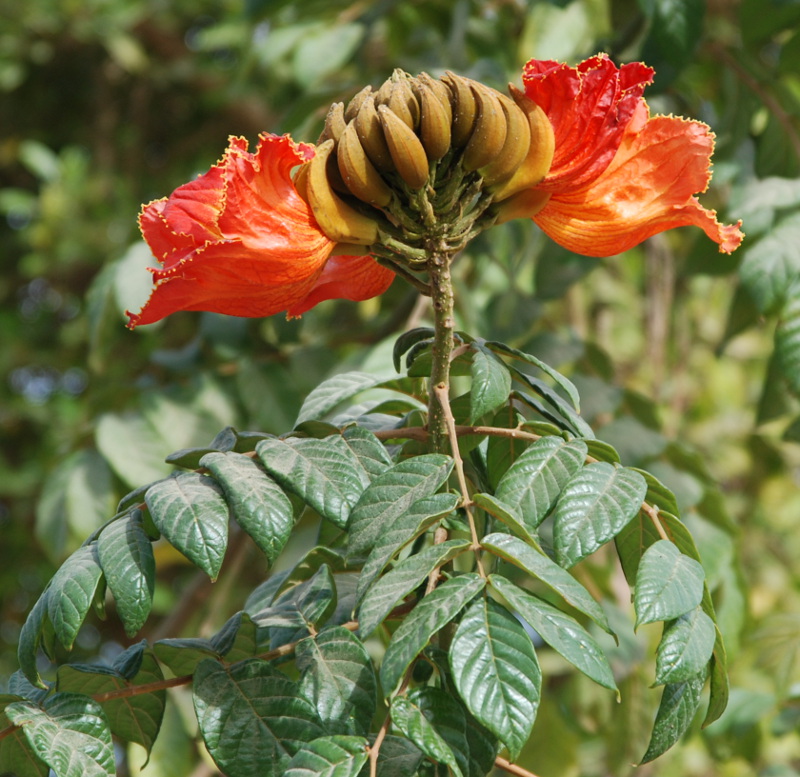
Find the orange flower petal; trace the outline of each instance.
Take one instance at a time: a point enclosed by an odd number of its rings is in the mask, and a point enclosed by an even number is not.
[[[246,139],[232,138],[223,159],[203,176],[177,189],[169,199],[157,201],[144,207],[140,220],[144,237],[164,268],[152,271],[156,286],[140,314],[130,314],[129,327],[151,323],[179,310],[202,310],[244,316],[267,316],[297,304],[310,293],[334,245],[319,229],[308,205],[299,197],[290,176],[291,169],[313,157],[313,147],[295,143],[287,136],[262,135],[255,153],[248,153]]]
[[[730,226],[718,224],[715,212],[704,209],[693,194],[705,191],[710,179],[710,159],[713,149],[713,136],[706,125],[676,117],[658,116],[647,119],[645,111],[639,110],[634,117],[612,162],[595,180],[578,187],[565,187],[553,192],[550,201],[533,219],[556,242],[577,253],[592,256],[608,256],[627,250],[653,235],[674,227],[692,225],[701,227],[709,237],[720,245],[720,250],[729,253],[737,248],[743,237],[738,224]]]
[[[637,108],[644,102],[642,96],[645,87],[652,82],[654,70],[640,63],[625,64],[619,69],[607,56],[601,54],[585,61],[575,68],[553,61],[530,60],[524,67],[523,76],[526,94],[542,108],[553,126],[555,138],[555,152],[550,171],[538,188],[548,191],[579,186],[597,177],[611,162],[623,138],[627,127]]]
[[[287,312],[290,317],[300,316],[319,302],[330,299],[347,299],[353,301],[361,301],[380,295],[388,289],[395,277],[393,272],[379,264],[370,256],[335,255],[330,257],[323,271],[306,297],[289,308]]]

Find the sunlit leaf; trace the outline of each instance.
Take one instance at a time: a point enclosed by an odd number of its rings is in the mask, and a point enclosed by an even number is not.
[[[461,697],[474,717],[500,740],[509,749],[512,759],[516,758],[529,735],[535,719],[541,692],[541,673],[531,640],[518,620],[505,609],[490,599],[481,597],[468,608],[460,622],[452,641],[449,652],[450,665],[455,683]]]
[[[367,740],[361,737],[336,735],[338,736],[321,737],[306,744],[295,754],[284,773],[284,777],[356,777],[368,759]]]
[[[507,367],[489,350],[478,347],[472,354],[472,380],[470,394],[470,423],[475,424],[486,414],[495,410],[507,401],[511,386],[511,376]]]
[[[378,385],[384,378],[360,372],[349,372],[336,375],[322,382],[308,393],[299,412],[296,425],[312,420],[322,419],[327,413],[335,408],[338,404],[360,392]]]
[[[699,607],[681,616],[667,626],[657,649],[655,682],[659,684],[683,682],[700,673],[708,663],[711,658],[716,638],[716,631],[714,621]]]

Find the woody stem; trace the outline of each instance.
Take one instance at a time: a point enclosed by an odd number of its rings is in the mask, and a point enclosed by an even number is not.
[[[432,364],[430,381],[429,412],[428,428],[432,452],[450,453],[447,425],[447,413],[442,403],[448,401],[450,384],[450,358],[454,345],[454,299],[450,269],[453,254],[448,252],[442,242],[432,240],[428,247],[428,258],[427,267],[429,276],[434,319],[434,339],[432,349]]]

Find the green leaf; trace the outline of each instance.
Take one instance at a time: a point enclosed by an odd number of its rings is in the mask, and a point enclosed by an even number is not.
[[[306,744],[295,754],[284,773],[284,777],[356,777],[369,757],[367,740],[362,737],[338,735],[318,738]]]
[[[485,580],[476,574],[468,573],[451,578],[440,585],[421,600],[394,633],[385,653],[380,671],[380,679],[384,694],[388,696],[396,690],[408,666],[427,645],[434,634],[456,617],[463,607],[477,595],[485,586]]]
[[[704,573],[702,566],[696,561],[681,553],[675,545],[667,540],[660,540],[648,548],[643,554],[636,579],[634,602],[637,627],[651,622],[675,619],[697,607],[703,598]]]
[[[515,508],[488,494],[477,493],[473,495],[473,501],[478,507],[510,528],[515,534],[537,550],[541,550],[537,537],[528,528],[517,513]]]
[[[509,370],[503,362],[487,349],[477,346],[472,355],[470,402],[470,423],[475,424],[486,414],[494,411],[508,401],[508,397],[511,389],[511,376]]]
[[[496,490],[498,484],[508,469],[519,457],[531,442],[511,436],[490,435],[488,439],[486,453],[486,463],[489,485],[492,490]],[[525,420],[510,404],[498,411],[492,420],[491,425],[500,428],[515,429]]]
[[[222,488],[234,518],[253,539],[271,563],[277,558],[289,537],[294,521],[292,505],[283,491],[250,457],[236,453],[211,452],[205,455],[199,465],[208,469]]]
[[[60,666],[58,670],[57,687],[58,692],[73,692],[90,696],[157,681],[164,679],[160,666],[144,641],[131,647],[118,657],[114,668],[76,664]],[[149,752],[159,731],[166,704],[166,690],[108,700],[100,704],[108,721],[111,733],[127,741],[138,743]],[[125,663],[136,664],[130,672],[119,671]]]
[[[384,378],[360,372],[350,372],[336,375],[322,382],[307,395],[299,412],[296,425],[312,420],[322,419],[326,414],[342,402],[365,390],[377,386]]]
[[[399,336],[395,343],[393,350],[393,363],[396,371],[401,373],[402,363],[402,356],[413,346],[420,341],[431,340],[434,334],[434,330],[429,327],[418,327],[405,332]]]
[[[378,575],[382,572],[395,554],[429,528],[453,511],[461,499],[457,494],[441,493],[428,497],[424,497],[413,503],[406,512],[394,519],[375,540],[375,544],[365,562],[359,577],[356,594],[357,602],[362,598]]]
[[[267,471],[280,485],[298,495],[320,514],[340,528],[344,528],[351,511],[370,480],[355,455],[339,434],[320,439],[304,438],[271,439],[260,442],[255,449]]]
[[[302,672],[299,691],[315,708],[324,727],[330,732],[366,735],[377,707],[377,684],[370,657],[360,640],[344,627],[337,626],[324,630],[316,636],[307,638],[298,643],[296,650],[297,667]]]
[[[337,590],[330,567],[324,563],[317,572],[308,580],[283,592],[275,601],[271,614],[279,617],[270,624],[270,610],[256,614],[255,619],[259,626],[270,625],[279,627],[272,630],[270,643],[272,649],[305,637],[313,629],[318,629],[333,613],[337,604]],[[288,622],[286,626],[280,623],[280,618],[288,616]]]
[[[467,737],[467,722],[472,723],[472,731],[483,740],[489,739],[490,735],[485,730],[481,731],[479,725],[472,717],[454,694],[436,687],[427,686],[413,689],[407,695],[408,700],[420,711],[451,750],[459,767],[466,776],[470,773],[470,743]],[[486,770],[481,773],[481,777],[485,774]],[[481,745],[486,745],[482,740]]]
[[[355,558],[370,551],[384,532],[418,500],[433,495],[440,487],[451,473],[454,463],[452,458],[439,454],[423,454],[400,462],[375,479],[364,491],[350,515],[349,530],[348,558]]]
[[[573,475],[583,467],[588,448],[582,440],[565,441],[562,437],[547,436],[540,439],[523,452],[501,479],[496,491],[497,499],[515,509],[529,528],[536,528],[552,508],[562,490]]]
[[[521,568],[540,580],[563,598],[567,603],[588,617],[609,634],[614,634],[603,609],[574,577],[543,553],[530,547],[520,540],[503,533],[495,533],[485,536],[481,543],[484,548]]]
[[[689,727],[699,707],[707,672],[704,670],[696,676],[679,683],[672,683],[665,685],[648,748],[640,763],[645,764],[655,759],[675,744]]]
[[[793,287],[793,293],[787,301],[782,311],[775,334],[775,349],[780,367],[792,390],[796,394],[800,394],[800,283]]]
[[[703,727],[708,726],[719,718],[725,710],[728,704],[730,694],[729,681],[727,671],[727,657],[720,629],[715,625],[715,631],[716,637],[710,667],[710,695],[707,713],[703,723]]]
[[[193,690],[194,705],[201,734],[211,756],[223,772],[230,777],[252,777],[255,773],[267,777],[278,777],[283,774],[291,758],[303,744],[324,735],[312,705],[298,693],[296,684],[275,670],[268,662],[257,659],[249,659],[226,668],[213,660],[202,661],[195,672]]]
[[[680,512],[675,494],[662,482],[651,473],[645,470],[636,468],[631,468],[643,476],[647,484],[647,491],[645,497],[645,501],[657,508],[676,515]]]
[[[248,613],[240,611],[231,617],[223,626],[209,641],[210,645],[218,655],[223,656],[228,664],[255,656],[258,647],[257,628]]]
[[[370,479],[373,480],[394,464],[386,448],[376,436],[368,430],[358,426],[350,426],[343,431],[343,439],[353,452]]]
[[[39,674],[37,667],[37,654],[45,633],[48,628],[52,631],[52,625],[48,618],[48,602],[52,581],[47,586],[29,613],[20,632],[17,651],[17,655],[20,669],[26,678],[37,687],[43,688],[47,687]]]
[[[51,768],[57,777],[113,777],[116,773],[111,733],[100,705],[88,697],[79,694],[59,693],[46,700],[43,709],[27,701],[13,703],[6,708],[5,713],[14,725],[20,726],[37,756]]]
[[[394,568],[372,585],[361,602],[358,610],[359,632],[362,639],[367,639],[400,602],[436,569],[471,547],[470,540],[448,540],[440,544],[429,547],[401,561]]]
[[[117,610],[128,636],[134,636],[147,620],[152,604],[155,582],[155,562],[151,541],[144,529],[141,510],[134,510],[127,516],[110,524],[100,533],[97,543],[97,556],[108,586],[116,601]]]
[[[0,774],[16,777],[47,777],[51,773],[49,768],[35,753],[28,741],[22,729],[17,728],[10,732],[0,742]],[[21,699],[17,695],[0,695],[0,731],[5,729],[11,723],[2,711],[9,704]]]
[[[67,559],[51,580],[47,598],[48,616],[59,640],[67,649],[71,649],[78,632],[92,604],[103,575],[101,567],[97,562],[97,547],[93,544],[80,548]]]
[[[436,727],[423,712],[418,703],[421,699],[422,694],[418,692],[413,697],[407,696],[398,696],[393,700],[390,712],[393,724],[415,744],[426,755],[436,762],[446,764],[457,777],[463,777],[462,771],[450,746],[438,732]],[[459,723],[451,716],[445,719],[452,728]],[[463,732],[465,726],[464,719],[462,711],[460,723]],[[437,689],[420,689],[420,691],[434,691]]]
[[[192,472],[182,473],[154,484],[146,493],[145,500],[155,525],[165,538],[178,550],[215,580],[222,564],[227,546],[229,511],[220,488],[211,478]]]
[[[474,717],[500,740],[509,750],[512,760],[516,758],[529,736],[538,710],[541,688],[541,673],[531,640],[520,623],[504,607],[482,596],[468,608],[460,622],[450,646],[449,659],[454,681],[461,697]]]
[[[390,735],[385,736],[379,752],[377,762],[377,771],[378,777],[408,777],[416,774],[423,755],[415,745],[405,737]],[[361,777],[365,777],[363,771]]]
[[[640,510],[647,487],[644,478],[638,473],[630,469],[614,466],[604,461],[588,465],[569,481],[559,499],[554,513],[554,545],[557,562],[563,566],[572,566],[591,554],[621,531]]]
[[[541,599],[530,594],[499,575],[490,575],[489,580],[490,584],[540,636],[549,645],[568,661],[593,680],[602,686],[619,693],[607,657],[595,639],[573,618]]]
[[[551,378],[562,388],[571,402],[574,409],[578,412],[580,411],[580,398],[577,390],[573,383],[559,372],[531,354],[528,354],[499,342],[487,342],[486,347],[494,352],[504,354],[532,365],[540,369]]]
[[[657,650],[655,684],[675,683],[687,680],[701,672],[711,659],[716,639],[716,630],[714,621],[699,606],[666,626]]]
[[[166,638],[153,643],[153,649],[159,661],[169,668],[172,673],[177,676],[184,676],[193,674],[199,663],[206,659],[222,659],[223,655],[215,649],[209,640],[198,638]]]

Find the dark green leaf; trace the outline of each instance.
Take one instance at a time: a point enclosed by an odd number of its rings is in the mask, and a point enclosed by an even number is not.
[[[337,591],[333,576],[327,564],[323,564],[312,578],[284,592],[276,599],[272,614],[288,616],[290,621],[282,628],[274,628],[271,634],[271,648],[273,649],[305,637],[312,629],[316,630],[325,623],[336,608],[337,600]],[[259,626],[269,625],[278,626],[278,621],[269,621],[268,612],[256,614],[255,619]]]
[[[218,632],[208,641],[217,654],[223,656],[228,663],[252,657],[256,654],[258,645],[257,636],[257,628],[247,612],[238,612],[228,620]]]
[[[453,693],[435,687],[427,686],[413,689],[407,695],[408,700],[419,710],[450,749],[464,775],[468,775],[470,768],[469,758],[470,746],[466,735],[467,718],[469,717],[477,732],[478,725]],[[487,738],[487,732],[483,730],[483,738]]]
[[[322,419],[328,412],[334,409],[337,405],[362,391],[377,385],[382,381],[381,377],[359,372],[349,372],[334,376],[322,382],[307,395],[299,412],[296,425],[312,420]]]
[[[279,555],[289,536],[294,520],[292,505],[281,488],[248,456],[231,452],[215,452],[204,455],[200,463],[209,470],[221,487],[234,517],[241,527],[249,534],[272,563]]]
[[[117,609],[128,636],[136,634],[146,621],[151,608],[155,579],[155,562],[151,541],[144,529],[141,511],[135,509],[130,515],[107,526],[99,535],[97,543],[98,559],[109,588],[116,601]]]
[[[55,773],[56,777],[113,777],[116,773],[111,733],[100,705],[84,695],[69,693],[59,693],[49,698],[42,709],[29,702],[17,702],[8,706],[4,712],[14,725],[20,726],[34,751]]]
[[[726,709],[729,699],[730,691],[727,670],[727,655],[719,628],[715,625],[716,638],[710,666],[710,695],[708,709],[702,727],[708,726],[719,718]]]
[[[422,599],[405,619],[394,633],[385,653],[380,672],[380,679],[384,694],[388,696],[395,691],[409,665],[427,645],[434,634],[457,616],[461,609],[479,593],[485,585],[485,580],[476,574],[468,573],[447,580]]]
[[[657,621],[675,619],[699,606],[703,596],[704,573],[702,566],[696,561],[681,553],[675,545],[667,540],[661,540],[648,548],[643,554],[636,579],[634,602],[637,626]]]
[[[512,760],[516,758],[529,736],[538,708],[541,689],[541,673],[531,640],[520,623],[504,607],[482,596],[468,608],[457,629],[449,650],[449,658],[454,681],[461,697],[474,717],[500,740],[509,750]]]
[[[515,508],[488,494],[477,493],[473,495],[473,503],[487,513],[504,524],[512,530],[514,534],[536,549],[541,550],[537,537],[529,529],[521,519]]]
[[[438,731],[436,726],[423,712],[419,705],[420,692],[412,696],[398,696],[393,700],[390,713],[394,726],[404,734],[426,755],[436,762],[446,764],[457,777],[464,777],[452,749]],[[458,725],[459,721],[447,716],[444,721],[452,728]],[[463,712],[460,721],[462,733],[465,727]],[[420,689],[423,693],[427,691],[435,691],[435,689]],[[439,718],[444,717],[446,713],[440,712]],[[456,704],[455,709],[460,712]]]
[[[284,773],[284,777],[356,777],[369,756],[366,739],[362,737],[337,735],[339,736],[320,737],[306,744],[295,754]]]
[[[526,592],[501,576],[491,575],[489,579],[491,584],[535,631],[540,635],[543,640],[583,673],[602,686],[619,693],[607,657],[596,641],[577,621],[541,599]]]
[[[515,509],[529,528],[536,528],[551,509],[571,477],[583,466],[587,452],[587,445],[581,440],[566,441],[561,437],[547,436],[541,438],[526,450],[522,454],[507,471],[497,486],[496,498]]]
[[[492,412],[508,401],[508,397],[511,389],[511,375],[505,364],[501,361],[489,350],[477,347],[472,356],[472,366],[471,370],[472,380],[470,394],[470,423],[475,424],[486,414]]]
[[[415,502],[402,514],[393,520],[375,540],[375,544],[365,562],[357,585],[357,598],[359,602],[372,583],[398,551],[455,509],[460,499],[456,494],[441,493],[428,497],[424,497]]]
[[[791,388],[796,394],[800,394],[800,284],[793,286],[793,293],[789,298],[784,306],[775,334],[775,343],[776,353],[781,369]]]
[[[47,687],[39,674],[37,667],[37,655],[39,648],[43,641],[43,636],[47,627],[52,631],[52,626],[48,618],[48,601],[50,590],[49,583],[29,613],[20,632],[17,653],[20,669],[26,678],[37,687],[43,688]]]
[[[5,736],[0,742],[0,774],[15,777],[48,777],[51,769],[36,754],[25,735],[22,729],[17,728]],[[21,700],[17,695],[0,695],[0,730],[4,730],[11,723],[2,711],[8,704]]]
[[[656,684],[675,683],[687,680],[701,672],[706,666],[711,658],[716,638],[716,630],[714,621],[698,607],[681,616],[666,627],[658,647],[656,659]]]
[[[384,739],[379,752],[377,762],[377,771],[378,777],[408,777],[416,774],[423,755],[419,749],[405,737],[387,735]],[[369,771],[366,766],[358,777],[368,777]]]
[[[504,354],[532,365],[538,368],[550,377],[563,389],[576,411],[580,412],[580,399],[577,390],[572,382],[556,370],[532,355],[498,342],[487,342],[486,347],[498,353]]]
[[[256,774],[266,777],[278,777],[283,774],[291,758],[303,744],[324,735],[312,705],[298,694],[297,686],[266,662],[258,659],[249,659],[227,668],[211,660],[202,661],[195,672],[193,690],[194,705],[201,734],[210,754],[223,772],[230,777],[251,777]]]
[[[432,496],[446,480],[453,468],[453,458],[438,454],[424,454],[400,462],[382,474],[365,490],[352,512],[348,526],[349,533],[348,557],[354,558],[369,552],[383,533],[389,529],[397,518],[407,512],[415,502],[425,497]]]
[[[159,661],[169,668],[172,673],[177,676],[184,676],[193,674],[199,663],[206,659],[222,659],[223,655],[215,649],[209,640],[198,638],[170,638],[160,640],[154,643],[153,649]]]
[[[554,562],[545,554],[530,547],[520,540],[503,533],[495,533],[487,536],[481,541],[482,546],[493,553],[525,570],[543,582],[577,610],[586,615],[609,634],[614,635],[604,611],[583,586],[568,572]]]
[[[338,626],[324,630],[314,637],[307,638],[298,643],[296,650],[297,665],[302,674],[299,689],[300,694],[314,706],[321,721],[326,730],[338,733],[367,734],[377,706],[377,684],[370,657],[360,640],[347,629]]]
[[[157,483],[146,492],[145,500],[156,527],[171,544],[215,580],[223,561],[227,544],[229,512],[220,488],[211,478],[193,472],[180,474]]]
[[[572,566],[592,553],[619,533],[640,510],[647,488],[644,478],[639,473],[626,468],[616,467],[604,461],[588,465],[572,478],[563,490],[556,507],[554,517],[554,544],[557,561],[563,566]]]
[[[667,684],[664,689],[654,725],[652,736],[647,750],[640,764],[649,763],[673,746],[687,730],[698,709],[701,699],[701,694],[706,678],[706,671],[704,670],[696,676],[679,683]]]
[[[651,473],[643,469],[633,468],[643,476],[647,484],[647,491],[645,497],[645,501],[657,508],[675,515],[679,514],[679,510],[675,494],[663,483]]]
[[[320,514],[341,528],[345,527],[351,511],[361,495],[369,480],[357,457],[339,434],[320,439],[296,438],[266,440],[257,444],[257,453],[268,472],[280,485],[298,495]]]
[[[159,664],[143,642],[129,648],[114,662],[122,668],[123,663],[134,663],[138,665],[133,672],[124,674],[116,669],[76,664],[60,666],[58,671],[57,688],[58,692],[73,692],[90,696],[163,680],[163,674]],[[162,690],[134,696],[111,699],[101,703],[112,734],[124,740],[138,743],[149,752],[159,731],[166,703],[166,691]]]
[[[507,470],[519,457],[526,448],[530,445],[530,441],[520,439],[510,435],[506,436],[492,435],[488,438],[486,453],[486,464],[488,475],[489,487],[494,490]],[[492,420],[492,426],[502,428],[515,429],[525,420],[510,404],[499,410]]]
[[[376,436],[368,430],[358,426],[350,426],[343,431],[343,439],[353,452],[371,480],[375,479],[394,463],[386,448]]]
[[[71,649],[78,632],[91,606],[103,574],[97,559],[97,547],[93,544],[79,548],[67,559],[51,580],[47,598],[48,616],[59,640],[66,648]]]
[[[429,327],[418,327],[405,332],[399,336],[395,343],[393,350],[393,361],[395,369],[398,373],[401,372],[402,362],[402,356],[413,346],[420,341],[431,340],[434,334],[434,330]]]
[[[466,550],[472,545],[468,540],[448,540],[440,544],[429,547],[405,559],[371,586],[358,609],[359,633],[362,639],[367,639],[397,605],[426,578],[432,571]]]

